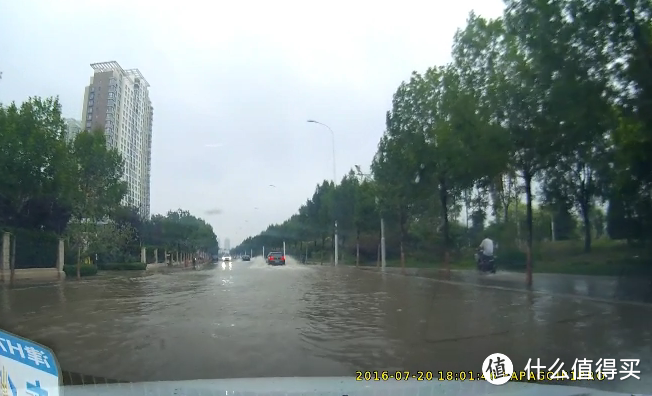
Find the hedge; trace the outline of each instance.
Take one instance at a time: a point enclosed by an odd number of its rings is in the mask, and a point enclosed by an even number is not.
[[[146,264],[138,262],[132,262],[128,263],[114,263],[102,264],[100,268],[102,270],[122,271],[125,270],[146,270]]]
[[[80,268],[80,276],[89,276],[96,275],[98,271],[97,266],[88,264],[82,264]],[[73,264],[74,265],[64,265],[63,269],[67,277],[77,277],[77,265]]]

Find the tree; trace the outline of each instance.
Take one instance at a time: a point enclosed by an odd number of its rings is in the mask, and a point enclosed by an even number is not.
[[[92,244],[96,235],[95,228],[99,220],[104,220],[119,207],[121,201],[127,191],[126,183],[121,180],[123,175],[123,161],[117,150],[107,148],[105,135],[101,129],[92,131],[83,131],[76,136],[72,146],[72,156],[76,162],[76,170],[75,174],[78,188],[75,195],[72,211],[76,226],[72,228],[71,237],[75,239],[79,252],[77,266],[77,278],[81,277],[80,271],[83,251]]]
[[[482,92],[478,101],[482,114],[486,114],[492,125],[503,130],[510,145],[506,147],[510,160],[505,170],[512,169],[516,170],[523,181],[526,198],[527,251],[527,269],[526,284],[532,285],[532,266],[533,218],[532,206],[533,198],[532,183],[552,162],[552,155],[557,147],[555,129],[551,128],[544,110],[548,93],[537,76],[537,72],[532,65],[531,56],[515,36],[507,31],[503,19],[487,20],[471,14],[464,30],[457,33],[453,52],[455,61],[461,68],[461,74],[468,80],[478,85],[476,89]]]
[[[380,216],[377,210],[377,200],[375,192],[375,186],[372,181],[367,180],[363,180],[358,186],[355,191],[354,218],[354,222],[356,238],[356,265],[360,264],[360,237],[362,232],[367,232],[378,229],[378,221]]]
[[[386,126],[373,159],[369,181],[336,186],[324,181],[295,217],[245,241],[249,246],[268,242],[281,235],[294,235],[301,228],[306,245],[312,239],[314,250],[318,250],[316,238],[322,237],[322,250],[329,226],[326,220],[334,208],[340,210],[335,201],[355,190],[353,225],[356,235],[355,251],[358,263],[361,238],[374,232],[374,227],[364,228],[372,207],[370,190],[379,200],[376,210],[382,213],[391,245],[399,250],[403,267],[407,248],[414,257],[435,247],[443,249],[445,264],[451,251],[463,253],[462,249],[483,230],[500,233],[507,255],[525,261],[527,285],[532,285],[533,245],[546,239],[577,240],[582,229],[585,253],[591,249],[593,235],[601,237],[605,219],[610,236],[646,244],[652,236],[652,163],[648,154],[652,149],[652,79],[652,5],[649,1],[601,2],[578,0],[507,0],[502,18],[484,19],[471,13],[466,26],[455,34],[451,65],[436,65],[400,84],[392,98],[391,110],[387,113]],[[463,241],[460,213],[465,210],[468,236]],[[606,220],[596,203],[609,201]],[[521,230],[527,230],[525,247],[521,242]]]
[[[68,154],[63,136],[65,128],[61,115],[60,104],[57,98],[42,99],[35,97],[30,98],[19,107],[14,102],[6,107],[0,106],[0,166],[3,170],[3,176],[0,180],[0,223],[14,227],[41,227],[61,233],[70,215],[67,199],[74,187],[69,177]]]

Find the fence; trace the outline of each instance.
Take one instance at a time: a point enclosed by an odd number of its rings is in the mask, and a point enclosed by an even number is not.
[[[5,229],[0,232],[0,283],[8,283],[15,278],[44,280],[49,279],[60,279],[62,275],[64,256],[64,240],[54,233],[45,231],[26,229]],[[13,266],[14,271],[10,271]]]

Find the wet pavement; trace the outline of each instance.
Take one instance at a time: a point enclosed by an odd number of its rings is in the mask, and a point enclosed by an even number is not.
[[[558,358],[567,370],[576,359],[640,359],[640,379],[592,381],[568,381],[569,384],[626,392],[648,392],[652,387],[652,305],[594,299],[579,295],[529,292],[500,284],[500,277],[479,286],[457,278],[442,281],[419,277],[384,274],[347,267],[305,266],[289,261],[286,267],[268,267],[260,257],[250,262],[239,262],[209,270],[156,274],[118,273],[48,286],[30,286],[0,289],[0,327],[53,347],[64,370],[129,381],[290,376],[353,376],[358,370],[388,370],[433,371],[436,380],[440,371],[479,372],[483,361],[490,353],[499,352],[509,355],[518,371],[523,369],[529,357],[549,367]],[[535,274],[537,284],[543,275]]]
[[[541,273],[535,273],[532,289],[527,287],[525,281],[525,274],[519,272],[499,271],[495,274],[483,273],[472,270],[451,270],[450,273],[440,269],[407,268],[403,270],[394,267],[386,268],[386,272],[390,274],[403,274],[429,278],[452,284],[460,283],[477,285],[481,287],[500,288],[506,290],[521,291],[530,290],[537,294],[553,294],[558,296],[575,297],[583,297],[597,301],[611,302],[613,300],[643,305],[652,304],[652,278],[646,277],[589,276]],[[363,270],[380,271],[377,267],[358,267]]]

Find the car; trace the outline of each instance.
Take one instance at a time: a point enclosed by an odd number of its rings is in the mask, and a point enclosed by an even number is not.
[[[245,261],[250,261],[250,256],[246,255],[244,255],[243,257],[242,255],[242,260]]]
[[[230,263],[231,259],[231,256],[226,255],[222,257],[222,261],[229,261]]]
[[[282,252],[270,252],[267,257],[267,264],[276,266],[277,265],[285,265],[286,263],[285,257]]]

